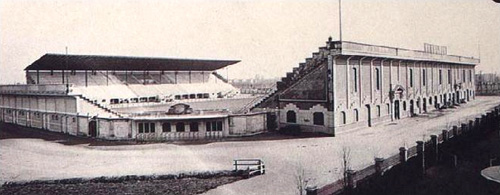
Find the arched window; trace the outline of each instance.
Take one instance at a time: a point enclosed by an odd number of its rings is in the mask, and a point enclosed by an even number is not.
[[[380,105],[378,105],[376,106],[377,110],[377,116],[380,117],[381,115],[381,109]]]
[[[357,69],[355,68],[353,68],[353,78],[354,86],[353,84],[354,88],[354,92],[357,92],[358,88],[358,82],[357,73]]]
[[[380,90],[380,72],[379,68],[375,68],[376,80],[376,89],[379,90]]]
[[[185,132],[185,124],[183,122],[180,122],[176,123],[176,132]]]
[[[390,106],[390,104],[386,104],[387,111],[387,115],[388,114],[392,113],[389,111],[391,111]]]
[[[342,124],[346,124],[346,114],[343,110],[341,113],[341,118],[342,120],[341,119]]]
[[[403,101],[403,110],[406,110],[406,101]]]
[[[171,124],[167,122],[166,122],[162,124],[162,131],[165,132],[171,132]]]
[[[199,126],[198,122],[191,122],[190,125],[190,132],[198,132],[199,130]]]
[[[313,114],[313,124],[316,125],[324,125],[324,114],[321,112],[316,112],[314,113]]]
[[[287,117],[286,116],[286,121],[289,123],[296,123],[296,113],[294,111],[290,110],[288,110],[286,115]]]
[[[358,120],[359,122],[359,114],[357,109],[354,109],[354,115],[356,123]]]

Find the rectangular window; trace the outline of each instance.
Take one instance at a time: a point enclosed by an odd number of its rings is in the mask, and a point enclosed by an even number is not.
[[[442,70],[439,70],[439,84],[442,84]]]
[[[211,124],[210,122],[206,122],[206,130],[207,132],[212,131]]]
[[[358,88],[357,75],[357,69],[355,68],[353,68],[353,77],[354,81],[352,82],[354,82],[353,87],[354,85],[354,92],[357,92]]]
[[[424,70],[426,69],[422,70],[422,83],[424,87],[426,84],[426,70]]]
[[[223,127],[221,126],[223,125],[222,121],[217,121],[217,131],[222,131]]]
[[[409,73],[410,75],[410,87],[413,87],[413,71],[411,68]]]
[[[469,82],[472,82],[472,72],[473,71],[469,70]]]
[[[190,131],[193,132],[198,132],[199,130],[198,126],[199,128],[198,122],[191,122],[190,125]]]
[[[463,83],[467,82],[466,81],[466,74],[464,69],[463,71],[463,75],[462,73],[463,78],[462,79]]]
[[[211,122],[212,127],[212,131],[217,131],[217,126],[216,122]]]
[[[150,133],[155,133],[155,123],[149,123],[150,127]]]
[[[165,132],[171,132],[171,124],[167,122],[165,123],[163,123],[162,127],[162,131]]]
[[[149,133],[150,131],[150,125],[149,127],[148,123],[144,123],[144,133]]]
[[[451,84],[451,80],[453,79],[451,77],[452,73],[451,75],[451,70],[448,70],[448,84]]]
[[[144,123],[139,123],[139,133],[144,133]]]

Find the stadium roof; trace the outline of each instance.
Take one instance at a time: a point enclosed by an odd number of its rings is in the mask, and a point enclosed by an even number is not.
[[[111,56],[87,55],[75,55],[53,54],[46,54],[24,69],[26,70],[124,70],[147,71],[212,71],[240,62],[239,60],[213,60],[191,59],[160,58],[146,57]]]

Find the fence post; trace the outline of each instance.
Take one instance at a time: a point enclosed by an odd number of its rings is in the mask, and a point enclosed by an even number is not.
[[[356,187],[356,183],[354,178],[356,174],[356,171],[350,169],[348,170],[347,171],[347,185],[349,189],[354,189]]]
[[[438,146],[439,142],[438,137],[437,135],[432,135],[430,136],[431,138],[431,143],[433,156],[432,157],[433,159],[432,160],[434,164],[437,164],[439,157],[439,153],[438,149],[439,150]]]
[[[453,137],[459,136],[458,135],[458,127],[457,126],[453,126],[453,130],[452,128],[453,133]]]
[[[317,186],[307,186],[306,189],[306,195],[317,195],[318,193],[317,194],[318,189]]]
[[[383,169],[382,171],[382,167],[384,160],[384,158],[375,158],[375,166],[376,174],[380,176],[382,175]]]
[[[424,142],[422,141],[417,141],[417,158],[419,163],[418,164],[419,167],[418,168],[420,174],[425,175],[425,149]]]
[[[449,131],[445,130],[442,130],[443,139],[443,143],[444,142],[448,141],[449,137]]]
[[[399,151],[399,157],[401,158],[399,158],[401,163],[407,162],[408,158],[407,148],[405,147],[400,147],[399,149],[400,153]]]
[[[481,118],[477,117],[475,119],[475,128],[477,132],[481,132],[481,127],[480,122],[481,124]]]
[[[473,120],[469,120],[469,123],[468,128],[469,132],[470,132],[474,131],[474,127]]]
[[[467,125],[464,123],[462,123],[461,126],[461,130],[460,134],[464,134],[467,130]]]

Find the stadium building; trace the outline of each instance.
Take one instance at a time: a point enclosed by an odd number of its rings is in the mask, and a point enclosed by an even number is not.
[[[156,58],[111,56],[46,54],[25,68],[27,85],[0,85],[0,120],[4,122],[75,135],[96,137],[106,139],[139,139],[172,140],[221,138],[231,136],[238,136],[258,133],[268,129],[267,116],[266,112],[247,112],[256,102],[255,97],[247,98],[240,95],[238,89],[229,84],[223,76],[219,75],[216,71],[240,61]]]
[[[447,55],[447,47],[425,44],[424,51],[373,45],[344,41],[332,41],[330,38],[325,47],[320,47],[318,52],[295,68],[277,83],[277,90],[261,100],[253,110],[275,110],[279,112],[278,119],[280,128],[307,131],[325,132],[331,134],[348,129],[371,126],[380,122],[396,120],[425,113],[431,110],[444,108],[457,105],[474,99],[475,95],[474,81],[475,65],[479,63],[479,59],[453,55]]]

